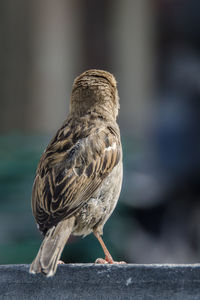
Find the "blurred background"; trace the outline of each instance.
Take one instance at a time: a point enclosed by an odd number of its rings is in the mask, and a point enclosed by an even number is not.
[[[71,88],[74,78],[86,69],[93,68],[105,69],[113,73],[117,79],[121,106],[119,118],[124,154],[124,180],[119,204],[104,229],[104,239],[114,258],[132,263],[191,263],[200,261],[200,122],[200,2],[196,0],[132,0],[119,1],[109,0],[94,1],[90,0],[0,0],[0,6],[0,187],[0,264],[21,263],[30,263],[36,255],[41,242],[41,237],[37,229],[31,210],[31,190],[38,161],[49,141],[66,117],[68,112]],[[101,248],[94,236],[90,235],[84,239],[72,237],[64,250],[63,257],[64,262],[93,262],[98,257],[104,257]]]

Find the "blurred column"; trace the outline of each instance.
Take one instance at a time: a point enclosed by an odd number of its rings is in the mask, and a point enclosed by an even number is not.
[[[30,31],[31,13],[29,10],[27,0],[14,1],[10,0],[2,0],[0,3],[0,18],[1,22],[0,31],[0,45],[1,43],[0,52],[0,132],[16,131],[24,127],[26,120],[26,111],[29,104],[28,92],[29,84],[29,71],[31,67],[30,51],[31,53],[30,44]]]
[[[154,58],[153,54],[154,40],[154,9],[152,1],[144,0],[128,0],[124,1],[116,1],[113,28],[113,33],[114,41],[112,52],[115,58],[116,72],[115,72],[119,83],[120,101],[121,104],[120,119],[121,126],[126,133],[131,135],[142,136],[145,130],[151,109],[151,100],[153,92],[154,82]]]
[[[111,45],[113,41],[110,29],[113,20],[113,16],[115,8],[115,0],[103,0],[99,1],[89,0],[79,0],[80,4],[81,14],[81,30],[82,52],[82,56],[83,58],[81,66],[83,71],[87,69],[95,68],[100,69],[104,69],[112,72],[113,61],[113,57],[111,51]]]
[[[77,24],[79,10],[77,9],[78,1],[52,0],[36,0],[31,2],[34,16],[33,27],[33,67],[32,80],[33,84],[31,90],[32,104],[29,111],[29,118],[31,129],[37,131],[54,132],[62,123],[66,117],[69,105],[71,88],[73,81],[79,62],[79,36],[78,32],[79,24]]]

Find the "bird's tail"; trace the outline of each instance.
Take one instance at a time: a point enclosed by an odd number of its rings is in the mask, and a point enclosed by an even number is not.
[[[74,224],[75,219],[76,218],[72,217],[71,218],[61,221],[55,226],[54,226],[48,230],[42,243],[36,257],[32,263],[29,272],[34,274],[37,273],[42,273],[49,277],[54,275],[56,271],[58,262],[59,259],[66,243],[72,231]]]

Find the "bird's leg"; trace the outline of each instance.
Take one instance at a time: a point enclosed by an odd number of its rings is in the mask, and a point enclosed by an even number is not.
[[[95,263],[104,264],[123,264],[126,262],[118,262],[114,261],[105,244],[101,236],[98,231],[94,230],[93,232],[95,236],[98,240],[101,245],[105,255],[105,259],[99,258],[95,261]]]
[[[95,236],[98,240],[101,245],[105,255],[105,259],[98,258],[95,262],[96,263],[109,263],[113,264],[114,262],[114,261],[105,244],[99,233],[99,232],[94,230],[94,232],[93,232]]]

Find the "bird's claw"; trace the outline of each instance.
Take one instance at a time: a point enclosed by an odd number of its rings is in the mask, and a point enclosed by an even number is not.
[[[105,259],[99,258],[98,257],[95,261],[95,264],[108,264],[108,263]]]
[[[116,261],[112,260],[113,261],[109,261],[105,259],[99,258],[98,257],[95,261],[95,264],[126,264],[126,262],[122,261],[118,261],[120,262]]]

